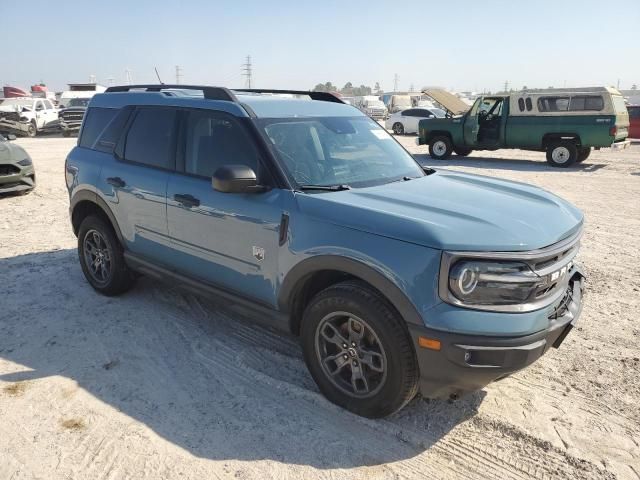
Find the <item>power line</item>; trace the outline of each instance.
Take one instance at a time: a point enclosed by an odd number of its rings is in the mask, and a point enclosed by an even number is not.
[[[176,65],[175,67],[175,71],[176,83],[177,85],[181,84],[181,80],[183,76],[182,72],[182,68],[180,66]]]
[[[246,59],[246,63],[242,64],[241,69],[241,75],[245,77],[245,87],[247,88],[251,88],[252,74],[252,69],[251,56],[247,55]]]

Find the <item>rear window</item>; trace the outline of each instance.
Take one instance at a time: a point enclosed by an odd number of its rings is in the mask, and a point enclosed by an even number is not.
[[[106,127],[103,131],[94,147],[95,150],[107,153],[113,153],[117,142],[120,137],[122,131],[125,126],[128,119],[133,110],[132,106],[120,109],[111,122]]]
[[[569,104],[569,97],[553,96],[555,97],[540,97],[537,102],[538,106],[538,110],[541,112],[548,112],[567,111]]]
[[[602,96],[573,96],[570,103],[569,110],[572,111],[586,111],[584,110],[599,111],[604,108],[604,102]]]
[[[92,148],[97,139],[114,117],[118,111],[117,109],[104,108],[98,107],[92,107],[94,108],[89,108],[84,118],[79,140],[79,147]]]
[[[125,146],[124,157],[128,161],[165,169],[174,169],[175,165],[175,142],[174,144],[176,110],[168,108],[143,108],[138,110],[127,134]]]
[[[615,112],[618,113],[624,113],[626,110],[626,105],[622,96],[618,95],[612,95],[612,99]]]

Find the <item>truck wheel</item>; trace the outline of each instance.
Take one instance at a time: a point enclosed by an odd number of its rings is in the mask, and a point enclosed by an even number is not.
[[[589,147],[583,147],[578,150],[578,152],[576,162],[576,163],[580,163],[587,159],[589,156],[591,152],[591,148]]]
[[[469,148],[461,147],[456,147],[455,146],[454,151],[458,156],[465,157],[472,153],[473,150]]]
[[[360,281],[347,281],[332,286],[320,292],[311,300],[304,313],[301,331],[301,337],[305,362],[320,391],[332,402],[356,414],[371,418],[377,418],[389,415],[403,408],[417,393],[419,374],[415,352],[403,320],[381,295]]]
[[[63,130],[62,132],[62,136],[65,137],[70,137],[70,131],[66,130]]]
[[[566,141],[557,141],[559,142],[554,142],[548,145],[546,154],[548,163],[555,167],[566,168],[572,165],[576,161],[578,153],[577,147],[574,143]]]
[[[34,120],[29,125],[27,132],[27,136],[32,138],[36,136],[37,134],[37,126]]]
[[[398,122],[396,122],[395,124],[394,122],[392,129],[395,135],[403,135],[404,133],[404,128],[402,124]]]
[[[453,150],[451,142],[449,138],[445,136],[437,136],[432,139],[429,144],[429,153],[432,158],[439,159],[444,159],[449,158]]]
[[[111,226],[106,223],[102,218],[94,215],[89,215],[81,223],[78,234],[78,254],[82,270],[87,280],[96,291],[108,296],[118,295],[130,289],[136,279],[125,263],[122,248]]]

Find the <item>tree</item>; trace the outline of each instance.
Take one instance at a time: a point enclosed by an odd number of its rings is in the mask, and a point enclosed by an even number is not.
[[[377,94],[382,92],[382,90],[380,86],[379,82],[376,82],[374,88],[375,93],[377,93]]]
[[[325,92],[327,91],[325,85],[321,83],[318,83],[313,89],[313,91],[321,92]]]

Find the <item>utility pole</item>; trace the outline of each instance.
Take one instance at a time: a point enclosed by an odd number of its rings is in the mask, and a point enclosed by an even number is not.
[[[252,74],[252,69],[251,56],[247,55],[246,59],[246,63],[242,64],[241,69],[241,75],[245,77],[245,87],[247,88],[251,88]]]
[[[130,85],[132,84],[132,80],[131,73],[129,69],[125,69],[125,75],[127,84]]]
[[[411,84],[410,87],[410,92],[414,92],[414,84]]]
[[[398,84],[399,78],[397,73],[395,74],[394,75],[394,90],[392,91],[397,92],[398,90]]]
[[[509,82],[507,81],[505,81],[504,86],[504,92],[506,93],[508,92]]]
[[[182,68],[176,64],[175,69],[176,84],[181,84],[181,80],[183,76],[182,72]]]
[[[113,86],[114,84],[114,78],[113,76],[109,76],[107,79],[107,85],[109,86]]]
[[[94,84],[96,83],[96,76],[92,74],[89,77],[89,83]]]

